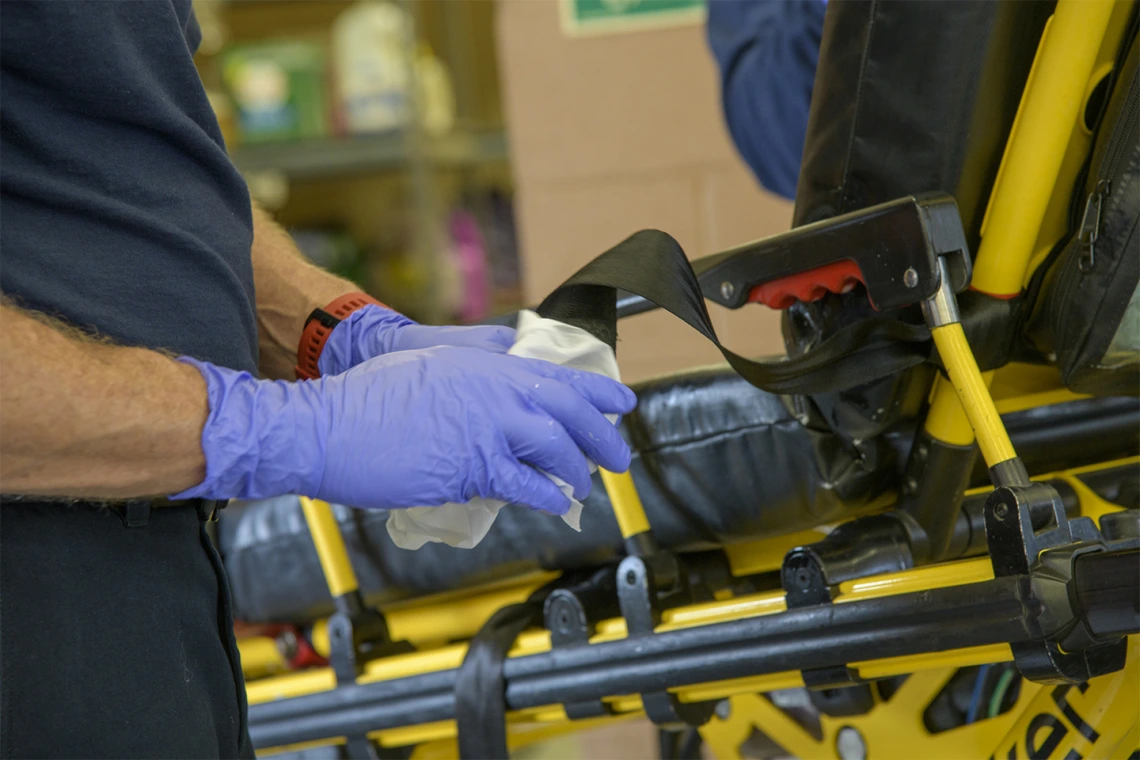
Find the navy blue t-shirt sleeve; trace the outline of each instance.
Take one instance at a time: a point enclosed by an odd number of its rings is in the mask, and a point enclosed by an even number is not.
[[[707,39],[721,73],[723,107],[728,128],[739,151],[764,187],[789,199],[794,198],[803,150],[811,94],[818,58],[826,4],[820,0],[709,0],[708,9]]]

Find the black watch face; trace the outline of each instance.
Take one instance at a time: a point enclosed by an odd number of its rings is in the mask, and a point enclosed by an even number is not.
[[[341,320],[320,308],[317,308],[311,313],[306,321],[306,325],[313,320],[317,320],[325,327],[329,329],[335,328],[341,321]]]

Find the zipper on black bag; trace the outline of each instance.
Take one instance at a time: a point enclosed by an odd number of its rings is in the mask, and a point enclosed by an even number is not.
[[[1078,267],[1082,273],[1090,273],[1095,266],[1095,246],[1098,239],[1103,205],[1111,190],[1111,182],[1107,179],[1099,179],[1094,190],[1087,198],[1079,232],[1078,243],[1079,254],[1078,261]]]
[[[1095,254],[1096,244],[1099,235],[1103,207],[1111,192],[1111,178],[1115,176],[1119,163],[1134,144],[1140,115],[1140,99],[1136,92],[1138,80],[1134,78],[1126,102],[1126,109],[1114,127],[1113,137],[1099,170],[1097,183],[1087,199],[1079,229],[1078,246],[1079,251],[1078,266],[1082,273],[1091,272],[1096,264]]]

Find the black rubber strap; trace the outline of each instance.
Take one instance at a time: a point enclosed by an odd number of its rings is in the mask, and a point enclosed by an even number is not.
[[[507,760],[505,685],[502,667],[507,654],[521,631],[542,624],[542,601],[533,598],[527,602],[511,605],[498,610],[483,626],[471,641],[457,676],[455,688],[455,710],[460,758],[464,760]]]
[[[592,260],[555,290],[537,309],[539,315],[579,326],[616,349],[616,301],[618,288],[640,296],[673,314],[715,344],[732,368],[751,384],[772,393],[825,393],[855,387],[921,364],[930,358],[930,331],[923,325],[906,324],[895,317],[884,316],[852,323],[800,356],[777,361],[753,361],[724,348],[718,339],[707,310],[698,279],[680,245],[668,233],[644,229]]]

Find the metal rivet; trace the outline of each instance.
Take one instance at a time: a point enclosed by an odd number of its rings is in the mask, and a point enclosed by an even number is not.
[[[723,298],[727,300],[732,298],[735,292],[735,288],[732,282],[728,281],[723,281],[720,286],[720,292]]]
[[[1000,502],[995,505],[993,512],[996,519],[1000,521],[1004,521],[1008,514],[1008,509],[1005,503]]]
[[[795,581],[798,587],[805,589],[809,588],[811,584],[811,576],[809,572],[806,568],[802,568],[796,571]]]
[[[913,288],[918,285],[918,275],[916,270],[912,267],[905,270],[903,277],[903,280],[906,287]]]
[[[867,746],[861,734],[855,727],[845,726],[839,730],[836,740],[837,753],[842,760],[867,760]]]
[[[626,583],[629,585],[635,585],[637,581],[637,573],[633,570],[629,570],[626,575]]]
[[[296,656],[298,644],[296,636],[292,631],[286,630],[279,635],[276,640],[276,645],[279,652],[286,660],[291,660]]]
[[[719,700],[715,707],[715,713],[716,717],[723,721],[724,720],[728,720],[731,714],[731,705],[730,701],[726,699]]]

